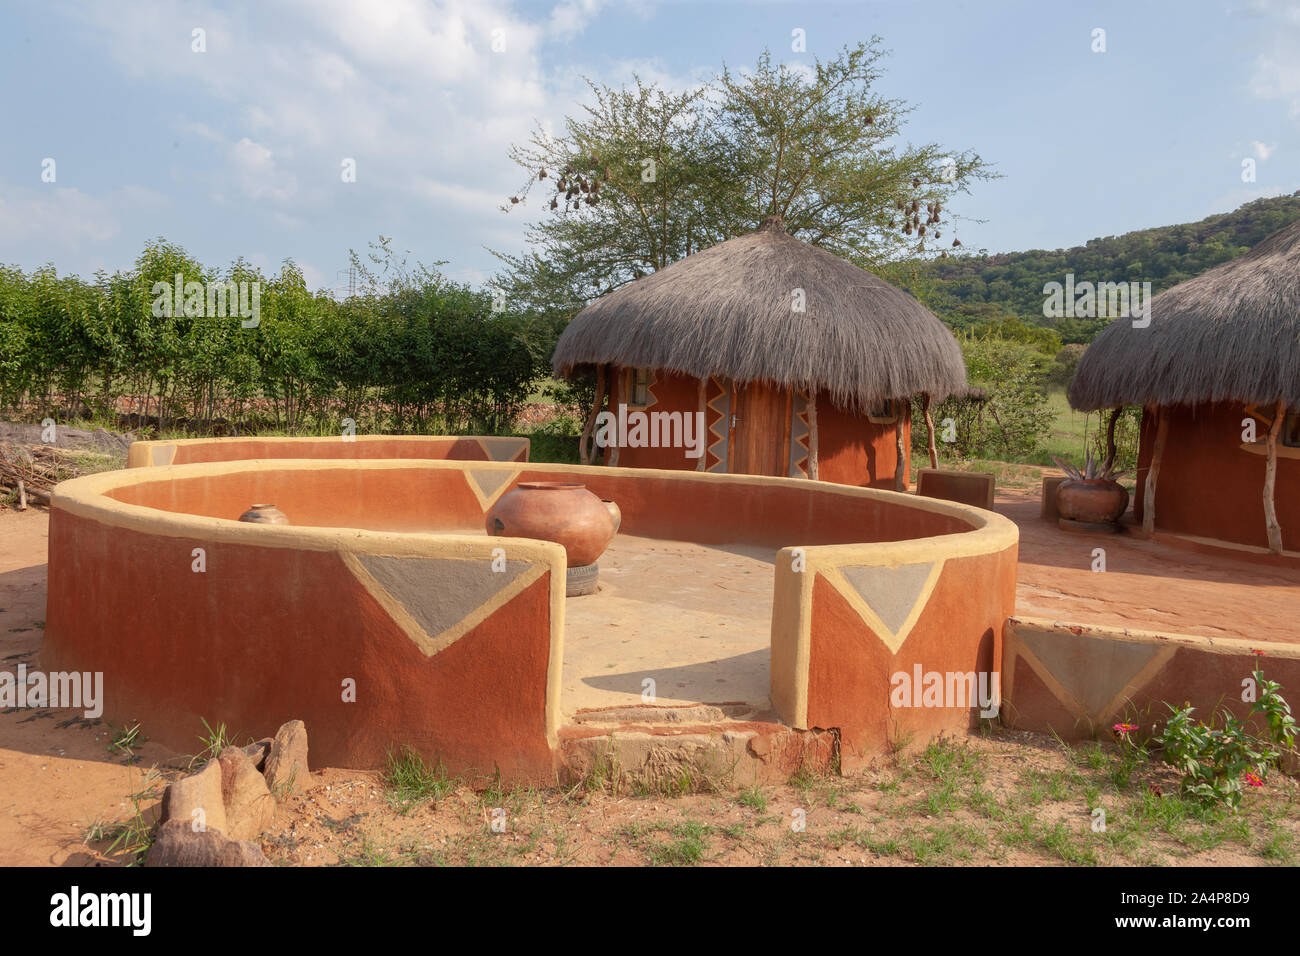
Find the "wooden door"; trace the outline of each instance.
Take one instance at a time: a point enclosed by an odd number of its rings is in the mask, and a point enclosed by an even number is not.
[[[790,389],[780,389],[759,383],[733,384],[731,399],[732,418],[730,436],[728,473],[783,476],[788,475],[791,404]]]

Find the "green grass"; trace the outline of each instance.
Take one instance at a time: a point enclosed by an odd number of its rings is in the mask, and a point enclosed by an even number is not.
[[[400,753],[390,751],[382,780],[391,803],[402,813],[407,813],[421,803],[444,798],[455,790],[455,781],[449,777],[441,763],[432,766],[413,748],[407,747]]]

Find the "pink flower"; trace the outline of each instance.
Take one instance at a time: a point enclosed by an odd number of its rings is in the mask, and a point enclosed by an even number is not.
[[[1120,736],[1124,736],[1133,731],[1138,729],[1137,725],[1126,723],[1118,723],[1113,726],[1113,731]]]
[[[1263,651],[1258,649],[1252,649],[1251,653],[1255,655],[1260,657],[1265,656]]]
[[[1257,774],[1248,771],[1243,778],[1246,783],[1253,787],[1263,787],[1263,781]]]

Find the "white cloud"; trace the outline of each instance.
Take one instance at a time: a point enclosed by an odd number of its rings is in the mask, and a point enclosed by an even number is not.
[[[48,246],[61,250],[76,251],[87,245],[112,239],[120,233],[123,215],[128,210],[148,206],[165,206],[168,200],[160,194],[142,187],[132,186],[116,189],[103,198],[91,196],[73,187],[52,185],[31,189],[10,189],[0,192],[0,260],[15,259],[30,245]]]
[[[289,200],[297,191],[297,183],[294,176],[278,170],[272,150],[245,137],[235,143],[230,152],[236,178],[241,188],[248,197],[254,199]]]
[[[1255,140],[1252,144],[1252,149],[1256,158],[1262,161],[1266,161],[1276,150],[1276,144],[1270,145]]]

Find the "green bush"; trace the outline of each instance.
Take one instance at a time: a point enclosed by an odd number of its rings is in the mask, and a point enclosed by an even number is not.
[[[1027,343],[989,336],[959,333],[958,338],[965,359],[969,383],[985,392],[984,399],[950,398],[931,409],[936,429],[936,443],[942,455],[1015,461],[1032,457],[1049,431],[1054,418],[1044,389],[1045,371],[1049,360],[1039,349]],[[919,450],[925,450],[927,437],[923,417],[914,406],[913,445]]]
[[[447,281],[437,271],[396,262],[385,240],[372,247],[374,271],[353,257],[362,277],[361,292],[341,301],[308,290],[301,270],[290,260],[269,277],[239,259],[224,271],[204,267],[180,247],[160,239],[148,244],[131,270],[86,281],[74,276],[59,277],[51,265],[30,273],[0,266],[0,406],[21,415],[108,418],[121,406],[165,428],[215,429],[223,418],[249,427],[322,433],[339,429],[342,418],[352,418],[360,430],[507,432],[539,377],[545,374],[555,332],[552,321],[527,312],[494,311],[488,293]],[[260,283],[259,322],[246,328],[240,318],[155,313],[155,282],[173,284],[178,273],[184,282],[224,280]]]

